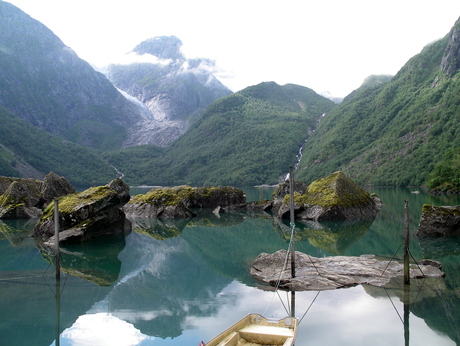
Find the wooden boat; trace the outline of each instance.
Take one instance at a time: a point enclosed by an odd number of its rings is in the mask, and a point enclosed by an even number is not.
[[[275,345],[290,346],[294,345],[297,329],[297,319],[293,317],[288,317],[278,320],[267,319],[259,314],[249,314],[204,345],[209,346],[256,346],[261,345],[268,346]]]

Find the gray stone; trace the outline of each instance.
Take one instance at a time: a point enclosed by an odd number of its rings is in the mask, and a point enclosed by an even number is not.
[[[0,218],[32,218],[39,217],[42,213],[41,209],[51,202],[55,198],[76,192],[71,185],[65,178],[59,176],[51,171],[42,181],[34,179],[12,178],[0,177],[0,187],[4,192],[0,197]]]
[[[115,178],[117,179],[112,180],[107,186],[112,189],[117,193],[121,203],[124,205],[125,204],[130,200],[130,187],[119,178]]]
[[[294,191],[294,214],[297,219],[321,221],[332,220],[359,220],[373,218],[378,212],[383,204],[376,195],[372,196],[366,191],[341,172],[336,172],[327,177],[319,179],[311,183],[303,193]],[[276,208],[278,217],[283,218],[289,218],[290,211],[289,200],[288,196],[286,195],[281,205]],[[298,189],[303,190],[303,186]]]
[[[154,188],[144,195],[135,196],[124,206],[124,210],[129,218],[145,217],[148,218],[154,217],[161,218],[188,218],[196,215],[189,208],[207,208],[214,209],[218,207],[225,209],[233,208],[237,206],[245,205],[246,200],[246,196],[242,190],[231,187],[206,187],[202,188],[198,187],[180,186],[171,188]]]
[[[60,229],[59,238],[59,243],[65,243],[80,242],[109,235],[125,234],[131,229],[129,221],[126,219],[125,214],[120,208],[122,203],[117,192],[107,186],[101,186],[88,189],[82,192],[66,196],[59,199],[59,225]],[[40,220],[34,228],[33,233],[35,237],[47,243],[47,245],[53,245],[55,241],[54,236],[54,202],[44,212]]]
[[[393,278],[405,275],[403,264],[393,261],[379,260],[373,255],[324,257],[319,258],[295,251],[296,277],[291,279],[290,257],[286,260],[289,255],[286,250],[280,250],[272,254],[262,253],[254,260],[251,269],[251,274],[254,278],[274,286],[280,281],[279,287],[298,291],[305,290],[325,290],[350,287],[362,284],[377,286],[384,286]],[[445,275],[438,267],[430,264],[420,264],[410,266],[410,278],[428,277],[435,278],[441,278]],[[282,270],[286,262],[286,268]]]
[[[422,212],[418,228],[416,235],[420,237],[428,237],[453,236],[460,235],[460,206],[434,206],[425,204],[422,208]]]
[[[273,193],[273,203],[279,207],[283,203],[285,196],[290,194],[290,182],[291,181],[287,180],[285,182],[281,183]],[[299,194],[301,195],[305,193],[309,185],[305,182],[297,181],[294,180],[294,192]]]
[[[12,181],[12,182],[0,198],[0,218],[6,219],[7,218],[29,218],[37,216],[37,213],[36,207],[43,204],[40,191],[41,190],[42,182],[32,179],[17,179]],[[29,211],[30,208],[36,208]],[[39,216],[41,212],[38,213]]]
[[[70,194],[75,192],[74,187],[68,182],[66,178],[58,176],[57,174],[51,172],[45,176],[41,190],[41,194],[46,206],[48,204],[56,198]]]

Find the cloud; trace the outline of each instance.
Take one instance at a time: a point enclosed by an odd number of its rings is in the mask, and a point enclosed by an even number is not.
[[[73,325],[62,332],[61,338],[66,339],[70,345],[88,346],[97,345],[109,345],[114,346],[121,345],[126,346],[133,345],[137,345],[143,341],[148,340],[153,340],[154,338],[143,334],[131,324],[107,313],[97,313],[95,314],[88,314],[80,316]]]
[[[161,59],[153,55],[149,54],[144,54],[140,55],[132,52],[126,54],[115,57],[111,60],[111,64],[115,64],[126,65],[134,63],[147,63],[156,64],[160,65],[165,66],[169,65],[172,61],[172,59]]]

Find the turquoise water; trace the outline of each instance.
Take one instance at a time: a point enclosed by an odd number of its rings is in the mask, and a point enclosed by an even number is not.
[[[268,215],[256,217],[244,214],[223,214],[220,218],[210,215],[185,221],[137,222],[134,231],[125,238],[64,247],[62,257],[63,272],[59,284],[60,294],[56,294],[57,288],[49,255],[39,251],[29,234],[33,224],[22,222],[0,222],[0,345],[197,345],[200,340],[205,342],[251,311],[277,318],[287,316],[291,299],[286,291],[276,295],[267,287],[253,280],[248,271],[253,260],[261,252],[273,252],[288,246],[283,230],[289,229],[288,223],[278,224]],[[411,252],[416,259],[431,258],[441,261],[447,277],[434,285],[429,282],[412,280],[408,304],[404,305],[404,292],[401,288],[387,289],[364,286],[321,292],[297,292],[295,299],[296,317],[301,318],[296,345],[460,345],[458,326],[460,318],[460,240],[455,238],[421,241],[414,235],[423,204],[448,205],[460,204],[459,197],[437,197],[422,193],[411,193],[411,189],[376,189],[369,190],[380,196],[385,205],[372,223],[326,223],[314,229],[308,224],[296,223],[298,228],[296,250],[319,256],[374,254],[391,258],[403,240],[404,214],[404,198],[409,200],[411,238]],[[248,200],[270,197],[272,189],[247,189]],[[399,260],[403,255],[401,249],[396,255]]]

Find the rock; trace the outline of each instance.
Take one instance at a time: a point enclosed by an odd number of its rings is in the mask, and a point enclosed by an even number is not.
[[[66,196],[59,199],[59,223],[60,227],[59,242],[64,243],[80,242],[108,235],[124,234],[131,229],[129,221],[126,220],[125,213],[119,208],[123,205],[117,192],[108,186],[100,186],[88,189],[82,192]],[[52,202],[44,212],[39,222],[34,228],[33,236],[47,242],[50,246],[54,244],[54,204]]]
[[[453,77],[457,72],[460,67],[460,59],[458,58],[460,54],[460,20],[458,20],[452,28],[449,34],[448,43],[446,48],[441,62],[441,66],[442,72],[446,74],[450,77]]]
[[[153,189],[146,194],[134,196],[123,208],[126,214],[130,218],[188,218],[196,215],[188,209],[184,202],[178,194],[177,188],[167,188],[165,189]]]
[[[362,284],[377,286],[385,286],[391,279],[405,275],[403,264],[394,261],[378,260],[374,255],[322,257],[318,258],[296,251],[295,255],[296,267],[296,278],[291,278],[290,260],[287,261],[287,267],[282,271],[288,255],[287,250],[280,250],[272,254],[262,253],[254,260],[251,269],[251,276],[275,287],[281,277],[279,288],[293,289],[297,291],[306,290],[325,290],[350,287]],[[428,277],[433,278],[441,278],[445,276],[438,266],[429,264],[410,265],[410,278]]]
[[[10,206],[6,208],[0,208],[0,219],[31,219],[40,217],[42,214],[42,210],[35,207],[27,207],[23,204],[10,205]]]
[[[219,186],[217,187],[202,187],[190,188],[188,196],[185,196],[185,202],[188,208],[216,208],[218,205],[222,208],[234,207],[246,204],[246,196],[243,190],[227,186]]]
[[[279,208],[284,201],[285,196],[290,194],[290,184],[289,180],[284,181],[286,182],[281,183],[273,193],[273,204]],[[306,191],[309,185],[305,182],[295,181],[294,179],[294,192],[303,195]]]
[[[12,178],[0,177],[0,188],[4,189],[4,193],[0,197],[0,218],[30,218],[39,217],[42,213],[41,209],[55,198],[75,192],[74,188],[70,184],[65,178],[59,176],[52,172],[50,172],[43,181],[32,179]],[[5,188],[8,183],[10,184]]]
[[[443,236],[451,236],[460,235],[460,206],[436,206],[425,204],[422,208],[422,212],[418,228],[416,235],[420,237],[428,237],[432,236],[436,237]]]
[[[45,205],[47,205],[56,198],[70,194],[75,192],[74,187],[63,177],[61,177],[51,171],[49,174],[45,176],[41,192]]]
[[[362,188],[341,172],[336,172],[327,177],[319,179],[310,184],[303,194],[295,192],[294,199],[294,209],[295,217],[299,219],[320,221],[329,220],[358,220],[372,218],[376,215],[382,205],[381,201],[376,195],[370,196],[369,193]],[[279,208],[277,213],[279,218],[288,218],[290,209],[289,204],[289,198],[286,194],[282,205]]]
[[[223,210],[220,206],[218,206],[213,210],[213,214],[214,214],[219,217],[220,216],[220,212],[224,211]]]
[[[117,193],[121,203],[124,205],[125,204],[130,201],[130,190],[129,186],[120,179],[116,178],[117,179],[112,180],[107,186],[112,189]]]
[[[41,212],[37,207],[43,205],[40,192],[42,184],[40,181],[33,179],[14,179],[1,197],[0,198],[0,218],[6,219],[7,218],[32,218],[38,216],[40,216]]]
[[[20,180],[19,178],[15,178],[11,177],[0,176],[0,196],[4,194],[8,188],[13,182],[14,181]]]
[[[126,92],[128,99],[132,99],[143,111],[145,115],[141,120],[129,128],[124,146],[130,146],[144,144],[152,144],[163,147],[171,145],[176,139],[186,132],[190,124],[201,117],[208,106],[221,97],[233,93],[226,87],[211,73],[209,68],[213,63],[207,59],[186,59],[181,50],[182,42],[175,36],[161,36],[148,39],[142,42],[133,49],[132,54],[150,56],[155,59],[168,59],[168,64],[149,63],[145,62],[141,64],[113,64],[109,66],[108,77],[117,88]]]
[[[184,218],[196,216],[189,208],[230,208],[245,204],[246,196],[242,190],[231,187],[216,187],[194,188],[187,186],[180,186],[171,188],[156,188],[151,190],[146,194],[133,197],[124,207],[125,211],[129,218],[138,217],[177,218]]]

